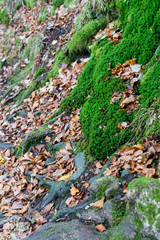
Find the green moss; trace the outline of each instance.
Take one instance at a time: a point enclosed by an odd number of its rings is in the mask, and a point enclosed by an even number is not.
[[[40,67],[36,73],[35,74],[34,80],[35,79],[36,79],[41,75],[43,74],[41,73],[44,73],[46,69],[47,68],[41,67]]]
[[[156,185],[160,187],[160,183],[159,180],[153,178],[145,177],[141,177],[134,179],[128,186],[128,190],[132,191],[133,189],[137,189],[138,186],[139,190],[143,190],[141,189],[145,188],[143,189],[147,188],[153,184],[154,185]]]
[[[85,3],[81,12],[77,18],[76,21],[75,26],[75,30],[78,31],[85,25],[92,20],[97,19],[95,18],[100,18],[105,15],[110,23],[113,19],[117,18],[117,12],[115,6],[115,1],[108,1],[100,0],[96,0],[94,1],[90,0]]]
[[[142,107],[150,107],[152,103],[159,99],[160,80],[159,78],[160,74],[160,60],[159,60],[151,67],[147,68],[146,72],[144,76],[141,81],[140,94],[141,92],[141,98],[140,102],[142,103]]]
[[[97,200],[102,199],[105,195],[106,185],[105,181],[104,183],[101,183],[103,184],[98,187],[98,190],[96,194],[96,198]]]
[[[0,22],[4,22],[7,26],[9,26],[10,20],[9,16],[7,12],[6,8],[3,8],[0,12]]]
[[[89,51],[88,46],[91,45],[91,41],[93,37],[98,31],[101,28],[105,27],[105,26],[107,22],[106,18],[102,18],[101,20],[93,20],[86,24],[81,30],[74,34],[71,40],[67,45],[68,50],[69,52],[69,56],[74,59],[75,57],[76,56],[86,52],[87,51]]]
[[[149,0],[131,1],[133,0],[124,1],[120,0],[120,14],[121,28],[123,31],[122,40],[119,44],[115,45],[111,42],[108,43],[106,39],[99,43],[99,41],[93,46],[92,55],[90,60],[86,65],[80,77],[77,85],[72,91],[67,98],[62,101],[61,108],[66,109],[70,112],[73,108],[82,107],[80,119],[85,137],[89,140],[88,150],[97,158],[104,158],[108,155],[112,154],[118,147],[130,139],[131,131],[135,134],[132,128],[124,130],[120,132],[117,127],[119,121],[127,121],[131,122],[133,120],[133,116],[127,116],[124,112],[119,110],[119,104],[118,102],[112,105],[110,104],[110,100],[114,91],[121,92],[128,87],[121,80],[110,77],[110,73],[107,69],[111,63],[111,68],[115,67],[117,63],[124,63],[125,61],[133,58],[137,58],[137,62],[141,64],[146,64],[150,58],[151,58],[158,46],[159,42],[160,27],[157,25],[160,20],[160,15],[159,6],[160,0],[156,1],[151,7]],[[159,75],[160,63],[158,62],[147,70],[141,82],[140,92],[141,94],[141,102],[145,108],[149,106],[159,97]],[[83,51],[89,43],[89,37],[92,38],[91,33],[96,21],[91,21],[73,36],[72,40],[68,44],[69,54],[76,55]],[[148,118],[148,114],[146,114],[143,122]]]

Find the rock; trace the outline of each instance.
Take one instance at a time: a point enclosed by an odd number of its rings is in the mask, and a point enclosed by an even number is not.
[[[104,203],[102,211],[103,215],[107,220],[110,226],[112,224],[113,216],[113,212],[112,212],[114,207],[113,204],[113,202],[109,200],[108,201]]]
[[[122,195],[119,194],[113,197],[115,198],[113,199],[117,200],[121,200],[122,196]]]
[[[80,175],[83,175],[85,171],[85,157],[83,152],[81,152],[77,154],[74,158],[75,165],[76,167],[76,171],[75,173],[71,175],[70,180],[75,182],[76,181],[82,176]]]
[[[85,163],[85,157],[83,152],[81,152],[77,154],[74,158],[75,164],[77,169],[84,167]]]
[[[121,173],[121,179],[127,183],[131,182],[134,178],[134,175],[128,171],[131,169],[126,169],[124,170],[123,170],[119,173]]]
[[[0,149],[4,149],[13,148],[15,146],[13,144],[9,144],[0,142]]]
[[[91,184],[89,188],[90,189],[88,189],[91,194],[98,193],[98,191],[104,191],[104,195],[108,198],[110,198],[111,195],[115,195],[119,192],[121,188],[120,187],[121,183],[119,179],[115,177],[112,177],[108,176],[110,177],[106,176],[108,177],[103,177],[96,179]]]
[[[55,144],[51,147],[53,151],[58,151],[62,148],[65,148],[66,144],[65,142],[60,142],[56,144]]]
[[[78,219],[67,222],[49,223],[45,224],[36,231],[29,235],[25,240],[51,240],[89,240],[87,239],[94,240],[106,240],[105,233],[100,233],[95,230],[93,225],[89,225],[85,224],[80,221]]]
[[[129,184],[126,199],[128,199],[129,205],[129,211],[132,215],[134,219],[137,224],[137,228],[140,228],[140,232],[143,236],[155,239],[157,240],[160,239],[160,214],[159,216],[160,210],[160,181],[156,179],[143,177],[142,177],[135,179]]]
[[[129,240],[133,239],[134,240],[138,238],[136,238],[137,234],[137,227],[136,229],[134,222],[133,224],[132,218],[128,217],[124,219],[119,226],[115,228],[112,236],[110,239],[110,240],[115,239],[122,239]]]
[[[53,158],[47,158],[45,162],[45,166],[48,166],[48,164],[53,162],[57,159]]]
[[[34,117],[39,116],[41,115],[42,111],[43,110],[38,110],[40,111],[37,111],[34,113]]]
[[[102,210],[96,211],[98,210],[89,209],[87,210],[85,210],[80,213],[77,213],[77,217],[83,221],[90,222],[97,224],[100,224],[104,222],[105,220],[105,218],[103,214]]]
[[[130,69],[131,68],[133,73],[138,73],[141,69],[142,65],[138,64],[133,64],[135,65],[130,65]]]
[[[12,120],[13,122],[13,118],[18,114],[15,113],[7,115],[7,120],[11,122]]]
[[[40,142],[40,139],[44,139],[45,137],[46,136],[51,134],[52,132],[52,130],[50,129],[44,129],[44,131],[42,127],[40,127],[37,131],[37,129],[33,131],[28,133],[25,138],[23,142],[22,149],[22,154],[23,154],[32,146],[33,142],[36,142],[38,138],[39,142]]]
[[[28,113],[24,110],[22,110],[19,112],[19,116],[27,116]]]

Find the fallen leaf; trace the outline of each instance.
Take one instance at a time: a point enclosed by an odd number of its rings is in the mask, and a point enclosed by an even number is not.
[[[101,208],[99,209],[103,208],[104,202],[104,197],[100,200],[96,201],[96,202],[91,204],[91,206],[98,208]]]
[[[98,224],[100,225],[96,225],[95,228],[97,231],[102,232],[106,231],[106,229],[103,224]]]
[[[52,203],[51,203],[46,206],[45,207],[45,208],[41,210],[41,213],[42,215],[47,213],[50,212],[50,211],[52,208],[54,204]]]
[[[79,194],[79,190],[75,187],[72,187],[70,190],[72,196],[75,196],[78,192]]]
[[[141,144],[138,142],[137,144],[137,148],[141,150],[145,150],[145,147]]]

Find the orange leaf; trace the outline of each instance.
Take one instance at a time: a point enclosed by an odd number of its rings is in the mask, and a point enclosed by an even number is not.
[[[104,232],[106,229],[103,224],[98,224],[100,225],[97,225],[96,224],[95,229],[100,232]]]
[[[98,208],[103,208],[104,202],[104,197],[100,200],[96,201],[96,202],[91,204],[91,206]]]
[[[72,196],[75,196],[78,192],[79,194],[79,190],[77,188],[73,187],[70,189],[70,191]]]

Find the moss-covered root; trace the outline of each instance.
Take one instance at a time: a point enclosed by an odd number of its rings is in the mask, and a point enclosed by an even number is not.
[[[58,110],[53,116],[52,114],[52,118],[51,118],[43,125],[37,129],[34,130],[28,134],[27,135],[24,140],[20,145],[15,151],[16,156],[18,157],[22,155],[23,154],[28,151],[28,149],[32,146],[34,146],[40,143],[44,142],[44,138],[49,135],[51,135],[53,134],[51,129],[48,129],[48,125],[51,124],[52,124],[59,118],[65,115],[65,112],[61,112],[61,110]]]
[[[107,19],[105,18],[103,18],[99,20],[98,19],[94,20],[91,21],[84,26],[81,30],[74,34],[71,40],[67,45],[67,48],[69,52],[69,55],[71,59],[75,59],[78,55],[85,54],[89,51],[88,46],[91,45],[91,41],[93,37],[98,31],[99,29],[104,28],[107,24]]]

